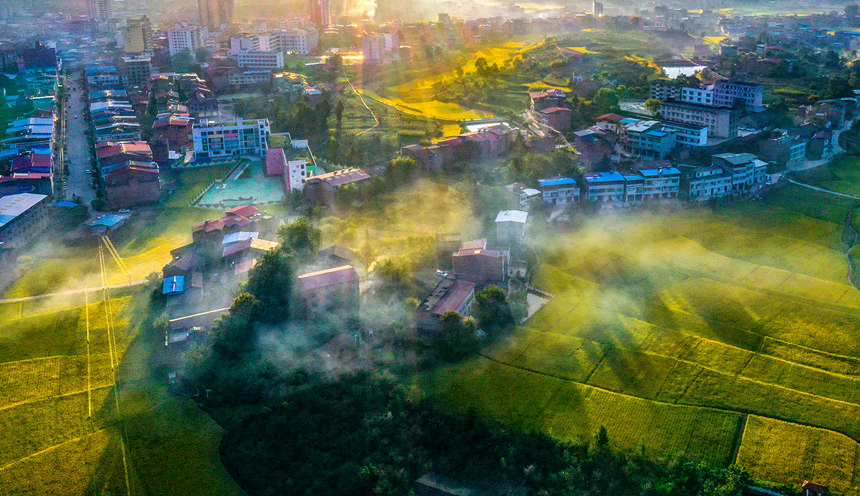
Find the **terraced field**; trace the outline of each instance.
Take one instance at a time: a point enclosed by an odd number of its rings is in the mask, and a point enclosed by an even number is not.
[[[524,428],[537,428],[564,440],[590,441],[602,424],[607,428],[611,443],[620,449],[644,450],[663,459],[682,456],[723,464],[736,461],[762,479],[788,483],[816,480],[843,494],[860,495],[860,293],[847,283],[847,263],[841,244],[842,222],[851,202],[786,187],[761,204],[745,204],[714,212],[703,209],[659,214],[627,213],[602,217],[559,239],[557,235],[537,238],[544,256],[532,283],[557,296],[512,335],[469,362],[425,378],[428,389],[449,406],[476,411]]]

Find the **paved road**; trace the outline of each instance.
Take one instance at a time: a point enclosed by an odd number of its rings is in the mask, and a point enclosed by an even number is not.
[[[843,152],[838,143],[840,134],[843,130],[839,128],[838,130],[834,130],[832,138],[832,152],[827,157],[815,160],[803,160],[798,164],[786,168],[785,172],[793,172],[811,169],[828,163],[837,155]],[[850,127],[851,123],[848,123],[846,128]]]
[[[851,199],[860,200],[860,197],[827,189],[819,187],[796,181],[790,178],[786,178],[789,183],[803,187],[817,191]]]
[[[128,283],[114,285],[103,287],[98,287],[82,289],[71,290],[59,292],[42,294],[25,297],[4,299],[0,299],[0,304],[18,303],[22,302],[33,301],[46,298],[61,296],[67,296],[71,295],[82,294],[85,292],[92,292],[101,291],[104,289],[117,289],[140,286],[146,283],[146,280],[141,280]]]
[[[66,126],[66,142],[67,150],[65,155],[68,165],[69,174],[67,180],[66,199],[72,199],[75,195],[89,208],[96,195],[95,191],[92,186],[93,176],[85,171],[94,169],[93,159],[86,134],[86,125],[85,114],[88,110],[86,103],[86,96],[80,80],[83,73],[76,71],[71,74],[67,83],[69,94],[66,110],[67,121]]]

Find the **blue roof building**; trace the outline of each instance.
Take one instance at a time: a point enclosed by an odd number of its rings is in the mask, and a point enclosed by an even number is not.
[[[162,294],[168,296],[179,295],[185,293],[185,276],[175,276],[171,277],[165,278],[163,285]]]

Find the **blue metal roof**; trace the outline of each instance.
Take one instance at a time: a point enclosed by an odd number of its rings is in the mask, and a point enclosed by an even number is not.
[[[566,177],[558,177],[560,178],[542,179],[538,181],[538,182],[541,187],[547,186],[576,185],[576,181],[572,178]]]
[[[639,173],[646,177],[650,177],[664,175],[679,175],[680,171],[673,167],[664,167],[666,168],[646,169],[640,169]]]
[[[68,201],[60,201],[55,204],[55,206],[63,208],[73,208],[78,206],[78,204],[74,202]]]
[[[613,170],[613,171],[593,173],[585,175],[585,181],[589,183],[608,182],[623,182],[625,178],[621,174]]]
[[[94,226],[99,226],[112,227],[121,222],[127,217],[117,214],[108,214],[101,217],[94,221],[89,225]]]
[[[163,288],[162,293],[165,295],[176,295],[184,293],[185,289],[185,276],[174,276],[165,279],[163,284]]]
[[[639,121],[639,119],[629,118],[625,118],[619,121],[619,122],[623,124],[627,124],[634,123]]]
[[[652,136],[660,137],[664,137],[668,135],[668,133],[662,131],[650,130],[652,131],[647,131],[645,134]]]

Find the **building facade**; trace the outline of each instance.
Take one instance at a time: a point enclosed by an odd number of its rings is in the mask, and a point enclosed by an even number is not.
[[[203,26],[192,25],[187,22],[183,22],[175,25],[172,29],[168,30],[168,48],[171,57],[183,52],[189,51],[193,53],[197,48],[205,47],[206,30]]]
[[[698,126],[707,127],[709,137],[722,138],[733,138],[737,136],[739,113],[733,108],[710,107],[692,103],[667,101],[661,103],[661,117],[668,121]]]
[[[48,195],[28,193],[21,193],[0,197],[0,241],[6,249],[21,249],[37,235],[42,233],[49,220],[48,207]]]
[[[575,203],[579,203],[581,196],[581,191],[579,186],[573,178],[565,177],[548,179],[542,179],[538,181],[543,201],[550,205],[559,205]]]
[[[268,119],[245,120],[239,119],[237,121],[225,122],[215,122],[207,121],[194,126],[192,133],[195,153],[199,158],[210,159],[246,155],[262,156],[267,149],[267,139],[270,133],[270,125]]]
[[[228,26],[233,24],[234,8],[234,0],[198,0],[198,8],[200,24],[210,29],[217,30],[224,26]]]

